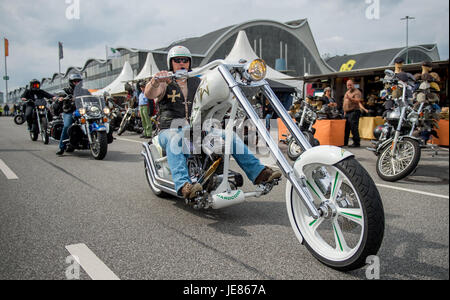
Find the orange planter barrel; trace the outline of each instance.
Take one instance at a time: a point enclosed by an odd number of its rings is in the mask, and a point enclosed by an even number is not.
[[[438,123],[439,129],[436,129],[439,139],[438,139],[434,137],[432,139],[432,144],[434,144],[444,146],[449,146],[449,120],[440,120]]]

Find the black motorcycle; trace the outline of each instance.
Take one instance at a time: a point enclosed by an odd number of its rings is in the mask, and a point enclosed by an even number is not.
[[[143,132],[142,122],[140,117],[138,115],[138,108],[133,108],[129,107],[125,113],[120,124],[119,128],[117,133],[119,136],[123,134],[126,130],[135,132],[139,134]]]
[[[318,118],[318,114],[317,113],[312,105],[303,100],[302,99],[301,110],[296,113],[294,117],[297,125],[313,147],[320,145],[319,141],[314,137],[316,130],[313,126]],[[297,143],[295,139],[291,135],[287,135],[285,140],[281,140],[288,145],[287,154],[290,159],[294,161],[299,157],[303,150]]]
[[[49,113],[47,105],[47,101],[44,99],[37,99],[34,101],[29,99],[27,105],[34,105],[32,113],[32,126],[30,132],[29,130],[31,140],[36,142],[40,133],[42,141],[47,145],[49,142],[48,126],[49,120],[48,122]]]

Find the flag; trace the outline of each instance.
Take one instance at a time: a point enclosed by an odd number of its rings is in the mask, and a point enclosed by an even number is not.
[[[60,60],[63,59],[63,46],[62,42],[58,42],[59,50],[59,58]]]
[[[118,49],[106,46],[106,58],[109,59],[107,58],[119,57],[121,56],[120,51]]]
[[[9,43],[8,39],[5,38],[4,40],[5,48],[5,56],[9,56]]]

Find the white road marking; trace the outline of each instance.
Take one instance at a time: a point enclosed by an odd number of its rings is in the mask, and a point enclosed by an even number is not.
[[[77,257],[79,259],[78,263],[93,280],[120,280],[91,250],[85,245],[85,244],[77,244],[73,245],[66,246],[66,249],[70,252],[73,257]]]
[[[126,141],[137,143],[141,144],[144,142],[142,141],[138,141],[124,138],[120,138],[116,137],[117,140]]]
[[[6,165],[2,159],[0,159],[0,168],[3,173],[4,173],[8,180],[14,180],[18,179],[17,175]]]
[[[421,191],[410,189],[403,188],[399,187],[396,187],[388,185],[380,184],[376,184],[377,186],[387,188],[392,189],[409,192],[419,194],[435,197],[443,198],[445,199],[449,199],[449,196],[447,195],[443,195],[431,193]]]

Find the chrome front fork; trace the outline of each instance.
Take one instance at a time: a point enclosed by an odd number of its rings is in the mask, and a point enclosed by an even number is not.
[[[261,120],[242,91],[239,85],[229,71],[223,64],[217,68],[227,83],[229,87],[247,114],[254,123],[258,130],[258,132],[267,144],[271,152],[275,157],[278,165],[285,176],[289,180],[307,208],[309,212],[314,219],[318,219],[322,214],[314,205],[312,196],[306,185],[306,178],[299,177],[288,162],[276,143],[272,138]],[[292,135],[305,150],[311,148],[311,146],[284,108],[279,100],[270,87],[267,82],[264,81],[262,85],[265,93],[276,112],[280,117]]]

